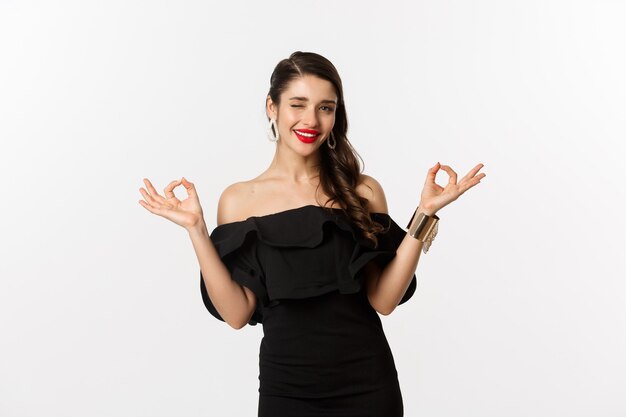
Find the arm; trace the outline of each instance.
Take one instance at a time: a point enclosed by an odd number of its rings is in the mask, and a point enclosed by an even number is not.
[[[232,279],[228,270],[221,260],[211,240],[205,223],[202,220],[199,224],[188,230],[200,267],[209,298],[225,322],[235,329],[241,329],[247,324],[256,308],[256,298],[251,290],[239,284]],[[223,192],[218,204],[218,224],[227,223],[238,219],[232,217],[235,212],[235,194],[237,186],[230,186]]]
[[[387,315],[394,311],[410,284],[418,262],[423,243],[414,238],[407,233],[396,251],[396,255],[381,272],[374,264],[366,266],[368,285],[368,296],[372,305],[375,309],[383,314]],[[421,200],[414,218],[416,222],[419,212],[430,216],[457,199],[469,189],[479,183],[487,174],[477,172],[484,166],[481,162],[468,172],[461,180],[457,182],[457,174],[450,166],[437,163],[429,169],[424,187],[421,194]],[[379,183],[372,178],[366,176],[365,181],[370,186],[366,197],[371,199],[372,210],[387,213],[387,206],[383,190]],[[449,176],[449,180],[445,187],[438,185],[435,181],[438,169],[444,170]]]
[[[371,305],[380,313],[387,316],[393,312],[406,292],[411,282],[416,270],[420,257],[423,243],[412,237],[407,233],[397,250],[396,256],[381,270],[373,261],[366,265],[366,271],[368,290],[368,295]]]
[[[369,301],[373,308],[381,314],[388,315],[393,312],[406,292],[415,273],[420,256],[423,243],[412,237],[407,233],[397,250],[395,257],[381,270],[374,261],[370,261],[365,267],[367,292]],[[388,213],[386,198],[382,187],[375,179],[364,174],[364,186],[361,193],[369,200],[369,210],[373,212]]]

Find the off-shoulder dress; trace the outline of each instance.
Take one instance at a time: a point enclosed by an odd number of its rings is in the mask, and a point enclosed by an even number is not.
[[[378,246],[363,238],[348,216],[339,208],[306,205],[276,213],[219,225],[210,233],[210,238],[233,280],[253,291],[257,298],[257,307],[248,324],[262,323],[264,335],[260,343],[258,417],[350,416],[403,417],[403,403],[395,362],[378,314],[369,303],[365,290],[365,265],[372,260],[382,268],[393,259],[406,233],[387,213],[370,213],[371,218],[386,227],[387,231],[378,235]],[[214,317],[223,321],[210,299],[200,272],[201,295],[205,306]],[[415,274],[400,304],[413,297],[417,285]]]

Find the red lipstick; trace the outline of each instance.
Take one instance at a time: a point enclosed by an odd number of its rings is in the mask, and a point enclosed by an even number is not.
[[[298,129],[294,131],[299,140],[305,143],[313,143],[319,137],[320,133],[319,131],[308,129]],[[299,133],[300,132],[308,135],[306,135],[306,136]]]

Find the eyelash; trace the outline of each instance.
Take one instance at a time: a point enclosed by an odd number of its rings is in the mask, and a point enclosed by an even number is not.
[[[323,106],[321,107],[327,107],[329,110],[326,111],[331,112],[333,111],[333,108],[328,106]],[[291,107],[304,107],[301,105],[291,105]]]

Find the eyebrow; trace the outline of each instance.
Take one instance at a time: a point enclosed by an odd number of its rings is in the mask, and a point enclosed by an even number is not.
[[[294,100],[308,101],[308,98],[306,97],[302,97],[297,96],[293,97],[290,97],[289,100]],[[332,100],[322,100],[321,103],[329,103],[336,104],[336,101]]]

